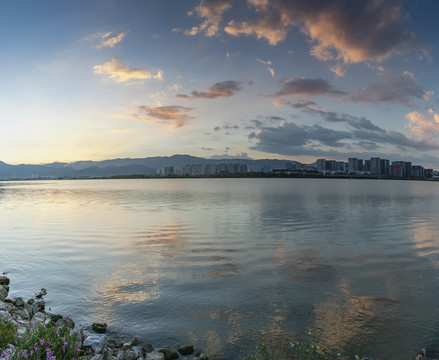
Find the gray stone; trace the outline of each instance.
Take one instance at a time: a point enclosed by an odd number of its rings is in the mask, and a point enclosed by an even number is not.
[[[45,309],[45,301],[42,299],[36,299],[33,305],[37,307],[38,310],[36,311],[44,311]]]
[[[54,323],[58,322],[57,321],[62,319],[62,315],[60,314],[56,314],[48,313],[47,315],[49,316],[51,321]]]
[[[131,344],[131,347],[135,346],[139,346],[139,340],[137,336],[135,336],[131,341],[130,346]]]
[[[141,359],[142,357],[139,351],[132,350],[135,348],[127,350],[124,353],[124,360],[136,360],[140,357]]]
[[[12,314],[21,317],[19,318],[27,320],[30,319],[30,315],[28,311],[29,310],[23,309],[17,309],[12,311]]]
[[[40,323],[44,323],[46,319],[46,314],[45,314],[41,312],[37,312],[32,318],[33,321]]]
[[[15,302],[15,306],[17,307],[21,307],[21,308],[25,306],[25,303],[22,297],[17,297]]]
[[[72,329],[75,327],[75,324],[71,318],[67,317],[59,319],[55,322],[55,326],[58,327],[66,327]]]
[[[9,285],[10,281],[11,280],[7,277],[3,275],[4,276],[0,276],[0,285]]]
[[[0,312],[0,323],[6,323],[10,321],[11,320],[11,316],[9,312],[2,310]]]
[[[148,360],[165,360],[164,354],[160,352],[156,351],[154,351],[150,353],[147,353],[145,359]]]
[[[0,310],[3,311],[7,311],[9,312],[14,309],[14,306],[12,304],[5,302],[1,302],[0,300]]]
[[[194,349],[193,345],[182,345],[178,350],[179,353],[183,355],[189,355],[193,354],[194,350]]]
[[[118,360],[124,360],[125,358],[125,352],[124,350],[120,350],[117,355],[116,358]]]
[[[8,295],[8,291],[5,287],[5,286],[0,285],[0,295],[3,296],[3,297],[5,300]]]
[[[203,353],[199,355],[194,358],[194,360],[208,360],[208,356],[205,354]]]
[[[146,344],[142,346],[142,353],[145,357],[145,354],[150,353],[154,351],[154,349],[152,345],[153,344]]]
[[[142,354],[140,346],[134,346],[129,350],[135,354],[135,357],[136,359],[140,357],[141,359],[142,355]]]
[[[170,347],[166,347],[166,348],[159,349],[158,351],[164,354],[164,356],[165,360],[170,360],[179,359],[179,357],[178,353],[174,349]]]
[[[26,309],[29,313],[31,317],[36,313],[38,312],[38,306],[35,304],[34,303],[30,304],[29,305],[29,301],[25,306],[25,311]]]
[[[3,294],[0,293],[0,302],[4,302],[6,298]]]
[[[89,336],[84,340],[83,345],[86,348],[91,348],[94,352],[95,353],[102,353],[108,343],[108,337],[104,335],[100,334],[98,335],[93,335]]]
[[[9,304],[15,305],[16,301],[16,299],[8,297],[5,299],[6,304],[7,303],[11,303]]]
[[[109,343],[111,347],[116,348],[122,348],[124,344],[120,336],[118,336],[114,339],[109,339]]]
[[[103,334],[106,332],[107,328],[107,324],[105,323],[93,323],[92,326],[92,330],[98,333]]]
[[[97,354],[93,356],[90,360],[103,360],[104,358],[105,357],[101,354]]]
[[[32,305],[35,303],[35,300],[31,298],[32,299],[28,299],[27,304]]]
[[[47,295],[47,290],[44,288],[43,287],[39,293],[34,296],[37,298],[43,298],[41,297]]]
[[[5,355],[6,356],[2,357],[2,360],[8,360],[12,359],[15,354],[16,351],[14,345],[10,344],[9,345],[8,349],[6,349],[4,353]]]

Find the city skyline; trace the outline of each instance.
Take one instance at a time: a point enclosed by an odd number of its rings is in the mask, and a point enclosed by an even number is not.
[[[437,48],[435,34],[438,27],[435,17],[439,4],[432,0],[323,1],[275,0],[202,0],[146,2],[126,2],[115,0],[60,2],[52,0],[43,2],[24,1],[3,3],[1,28],[3,56],[0,63],[4,71],[1,103],[3,128],[0,134],[0,160],[10,164],[30,164],[160,156],[183,153],[205,158],[284,159],[312,163],[321,158],[346,159],[350,157],[401,159],[427,167],[439,168],[439,133]]]

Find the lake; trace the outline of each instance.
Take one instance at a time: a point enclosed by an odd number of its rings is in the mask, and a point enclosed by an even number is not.
[[[77,324],[88,326],[95,321],[107,322],[110,335],[120,334],[127,339],[137,335],[143,343],[151,343],[156,347],[168,345],[177,346],[190,342],[207,353],[211,359],[241,359],[241,350],[250,351],[263,336],[288,336],[295,339],[303,338],[309,328],[322,328],[322,341],[329,345],[338,346],[350,355],[359,353],[384,359],[412,359],[422,347],[439,349],[439,182],[376,180],[241,178],[235,179],[152,179],[0,182],[0,272],[7,272],[11,280],[11,296],[30,297],[43,287],[47,289],[46,304],[55,312],[71,316]]]

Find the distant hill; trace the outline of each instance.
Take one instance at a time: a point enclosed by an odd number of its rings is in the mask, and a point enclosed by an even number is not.
[[[58,178],[89,178],[118,176],[139,175],[155,175],[158,169],[166,167],[173,167],[176,169],[181,169],[187,165],[213,165],[234,163],[245,164],[249,166],[253,166],[257,171],[264,167],[272,169],[285,169],[287,162],[298,164],[298,162],[286,160],[277,160],[267,159],[263,160],[241,159],[209,159],[185,155],[175,155],[168,157],[157,157],[112,159],[100,161],[80,161],[69,163],[56,162],[52,163],[37,165],[11,165],[0,161],[0,179],[4,180],[19,179]]]

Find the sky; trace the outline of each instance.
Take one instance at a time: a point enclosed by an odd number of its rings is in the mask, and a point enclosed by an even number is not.
[[[345,161],[350,157],[367,159],[377,156],[392,160],[404,160],[429,167],[439,168],[439,110],[438,23],[439,2],[434,0],[129,0],[18,0],[2,2],[0,17],[0,64],[2,71],[0,83],[0,160],[10,164],[29,164],[122,158],[136,158],[182,154],[211,158],[289,159],[309,163],[321,158]]]

